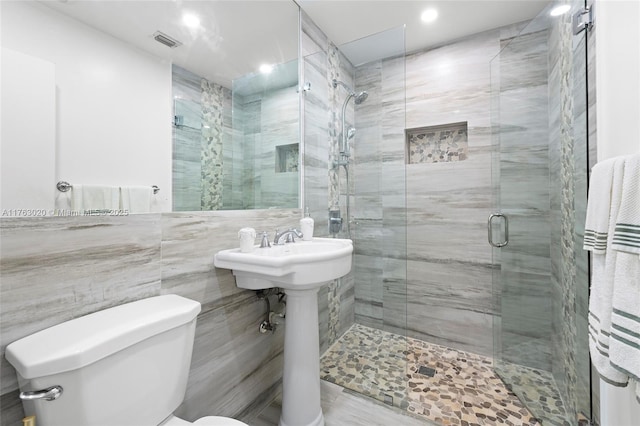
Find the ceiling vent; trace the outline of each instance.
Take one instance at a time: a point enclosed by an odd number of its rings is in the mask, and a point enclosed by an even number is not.
[[[182,43],[164,33],[161,32],[161,31],[157,31],[153,34],[153,38],[160,43],[165,45],[171,48],[175,48],[181,45],[182,45]]]

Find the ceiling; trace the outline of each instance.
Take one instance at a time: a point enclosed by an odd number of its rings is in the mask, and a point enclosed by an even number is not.
[[[417,1],[389,0],[385,1],[347,0],[336,1],[326,0],[296,0],[301,7],[337,46],[406,24],[405,40],[407,53],[443,44],[449,41],[491,29],[531,19],[537,15],[551,1],[547,0],[433,0]],[[438,12],[438,20],[429,24],[422,23],[420,17],[423,11],[429,8],[435,8]]]
[[[168,0],[140,1],[105,0],[99,1],[59,0],[40,2],[50,7],[152,54],[173,62],[226,87],[230,87],[233,79],[255,72],[261,63],[281,64],[297,58],[297,9],[292,1],[285,0],[221,1]],[[449,41],[490,29],[534,18],[547,4],[549,0],[444,0],[428,1],[376,0],[295,0],[299,5],[337,46],[366,37],[366,42],[344,47],[355,64],[366,62],[371,57],[392,54],[403,38],[402,26],[406,26],[404,37],[407,52],[440,45]],[[154,41],[152,35],[157,29],[184,43],[172,50]],[[181,15],[186,10],[201,16],[201,27],[189,30],[181,24]],[[435,7],[439,12],[439,18],[431,24],[423,24],[420,20],[421,12],[428,7]],[[389,29],[395,46],[389,52],[385,51],[384,37],[367,37]]]
[[[151,54],[170,61],[214,82],[231,89],[233,79],[257,72],[261,64],[283,64],[298,57],[298,9],[292,1],[280,0],[218,0],[212,1],[184,0],[58,0],[54,1],[38,1],[42,5],[49,7]],[[175,48],[170,48],[155,41],[153,35],[158,30],[183,44]],[[187,28],[181,20],[185,12],[198,16],[201,24],[195,28]]]

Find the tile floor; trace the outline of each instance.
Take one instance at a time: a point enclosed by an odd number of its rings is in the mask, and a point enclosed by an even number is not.
[[[510,384],[510,388],[542,422],[545,425],[569,426],[576,423],[578,420],[571,422],[570,416],[565,410],[559,391],[550,372],[525,367],[520,365],[509,363],[501,363],[493,367],[499,377]]]
[[[321,381],[322,408],[325,420],[325,426],[436,426],[435,424],[414,416],[398,408],[389,406],[370,398],[363,396],[339,386],[325,381]],[[260,414],[257,419],[250,422],[251,426],[277,426],[281,411],[281,400],[277,399]]]
[[[344,387],[407,411],[428,421],[443,425],[537,425],[541,424],[527,409],[494,372],[491,358],[432,344],[355,324],[321,358],[321,376],[324,380]],[[537,398],[540,404],[549,404],[547,408],[560,411],[559,400],[552,392],[541,395],[529,394],[531,398]],[[545,424],[569,424],[562,421],[545,421]],[[548,380],[548,377],[537,377],[538,380]]]

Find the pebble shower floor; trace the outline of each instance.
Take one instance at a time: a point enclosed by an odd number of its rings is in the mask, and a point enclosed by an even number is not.
[[[442,425],[460,425],[464,426],[487,425],[542,425],[493,371],[493,363],[491,358],[445,347],[355,324],[337,341],[330,347],[321,359],[321,378],[325,380],[404,409],[418,416]],[[562,416],[562,408],[558,406],[559,397],[552,392],[539,398],[549,402],[549,409]],[[547,378],[539,375],[544,373],[535,371],[536,381],[546,383]],[[544,424],[559,424],[553,421]]]

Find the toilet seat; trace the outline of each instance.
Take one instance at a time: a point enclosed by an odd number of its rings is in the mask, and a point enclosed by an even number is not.
[[[216,416],[211,416],[203,417],[199,419],[192,423],[174,416],[173,415],[158,426],[249,426],[247,424],[231,418]]]
[[[245,423],[231,418],[215,416],[207,416],[197,420],[192,424],[199,426],[250,426]]]

